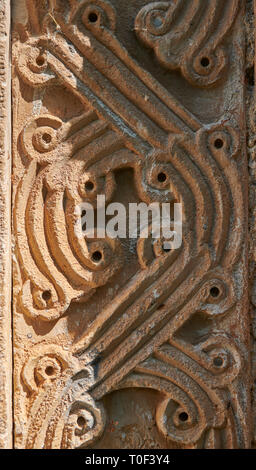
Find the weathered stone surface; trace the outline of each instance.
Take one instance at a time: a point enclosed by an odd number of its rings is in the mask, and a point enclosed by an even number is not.
[[[11,329],[11,226],[10,228],[11,212],[11,99],[9,56],[10,42],[10,5],[8,0],[3,0],[0,4],[0,365],[0,448],[10,448],[12,445],[12,360]]]
[[[255,281],[256,277],[255,265],[256,241],[256,202],[256,173],[255,171],[256,167],[255,156],[256,158],[255,137],[256,133],[255,120],[255,86],[254,82],[255,56],[255,24],[256,2],[254,1],[247,1],[247,13],[245,18],[246,32],[246,69],[245,73],[246,83],[246,101],[247,141],[249,178],[249,282],[250,306],[249,310],[251,318],[251,333],[252,337],[251,346],[252,352],[251,356],[252,370],[252,397],[253,419],[253,427],[252,446],[255,447],[256,441],[256,363],[256,285]]]
[[[250,357],[247,272],[247,185],[244,103],[244,35],[243,30],[244,2],[236,0],[207,0],[150,2],[145,0],[74,0],[47,2],[30,0],[17,2],[15,6],[13,40],[13,101],[14,105],[13,152],[13,225],[15,237],[14,294],[15,446],[22,448],[128,447],[135,448],[245,448],[251,446],[250,377]],[[76,205],[85,201],[95,203],[97,194],[105,195],[107,202],[177,202],[183,204],[183,242],[179,249],[165,253],[161,240],[108,239],[78,240],[75,235]]]

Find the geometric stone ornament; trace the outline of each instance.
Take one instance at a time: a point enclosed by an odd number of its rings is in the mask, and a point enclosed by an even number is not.
[[[244,2],[237,0],[148,1],[144,0],[60,0],[46,1],[29,0],[16,3],[13,25],[13,210],[14,255],[13,276],[14,336],[14,389],[15,447],[28,449],[91,448],[250,448],[250,357],[247,272],[247,185],[244,103],[244,35],[243,28]],[[182,244],[178,250],[166,250],[161,240],[143,239],[77,238],[74,231],[79,216],[76,210],[78,204],[89,201],[95,208],[97,195],[104,195],[107,203],[154,202],[181,203],[183,208]]]

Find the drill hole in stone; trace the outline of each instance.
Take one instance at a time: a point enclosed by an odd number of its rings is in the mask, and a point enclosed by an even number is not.
[[[210,63],[209,58],[207,57],[203,57],[201,60],[201,65],[204,67],[208,67]]]
[[[42,137],[43,141],[48,144],[51,142],[52,138],[50,134],[46,133],[44,133]]]
[[[81,428],[85,426],[86,422],[84,417],[83,416],[79,416],[77,419],[77,423],[80,428],[81,426]]]
[[[93,251],[92,257],[93,261],[98,262],[100,262],[102,258],[102,253],[99,251],[95,251],[94,253]]]
[[[45,370],[45,372],[47,376],[51,376],[54,375],[54,368],[51,366],[47,366]]]
[[[44,299],[46,302],[50,300],[51,296],[51,292],[49,291],[44,291],[42,294],[43,301]]]
[[[162,183],[166,181],[167,177],[165,173],[164,172],[160,172],[157,177],[159,182]]]
[[[219,138],[217,139],[216,139],[214,143],[215,147],[215,148],[220,149],[223,147],[223,140]]]
[[[220,294],[220,291],[218,287],[215,286],[210,289],[210,294],[213,298],[217,298]]]
[[[163,21],[161,17],[160,16],[156,16],[155,18],[154,16],[153,23],[156,28],[159,28],[163,25]]]
[[[188,419],[188,414],[185,412],[181,412],[179,415],[179,420],[182,422],[186,422]]]
[[[88,191],[92,191],[94,188],[94,183],[91,181],[87,181],[85,184],[85,190]]]
[[[219,356],[218,356],[213,359],[213,363],[215,367],[222,367],[223,365],[223,359]]]
[[[45,63],[45,58],[42,56],[38,56],[36,59],[36,64],[40,67],[44,65]]]
[[[163,250],[166,254],[167,253],[171,251],[171,247],[166,244],[164,244],[163,246]]]
[[[88,16],[89,21],[92,23],[93,23],[97,22],[98,18],[98,14],[94,12],[91,12]]]

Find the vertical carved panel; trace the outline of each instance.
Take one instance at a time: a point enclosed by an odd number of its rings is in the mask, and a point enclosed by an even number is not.
[[[250,446],[249,333],[247,306],[247,181],[245,149],[243,78],[243,1],[199,0],[156,1],[86,0],[26,1],[19,3],[14,29],[13,53],[14,69],[14,159],[13,224],[16,247],[14,269],[15,391],[15,438],[17,447],[36,448],[117,447],[146,448],[244,448]],[[97,195],[104,195],[106,202],[137,203],[181,203],[183,208],[183,227],[182,244],[179,249],[166,251],[161,239],[77,238],[75,228],[78,217],[76,206],[87,201],[96,206]]]

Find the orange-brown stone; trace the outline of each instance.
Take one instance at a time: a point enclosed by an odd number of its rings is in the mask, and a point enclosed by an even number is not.
[[[248,273],[248,206],[252,212],[255,200],[251,194],[248,205],[248,180],[246,145],[246,127],[250,135],[249,154],[254,159],[253,127],[245,113],[250,85],[245,86],[245,39],[244,22],[246,2],[237,0],[173,0],[152,2],[148,0],[16,0],[12,6],[12,101],[13,105],[12,148],[13,171],[12,184],[13,285],[14,447],[27,449],[94,448],[209,448],[247,448],[252,446],[251,386],[252,382],[248,279],[253,278],[253,266]],[[11,447],[11,386],[10,177],[10,75],[8,67],[9,2],[4,0],[0,8],[0,91],[1,103],[0,126],[1,155],[0,218],[0,357],[3,364],[0,375],[0,447]],[[162,237],[77,237],[75,227],[81,216],[76,210],[79,205],[89,203],[96,209],[97,196],[104,196],[108,208],[113,201],[128,209],[129,204],[169,204],[172,218],[176,202],[182,205],[182,244],[176,249],[166,250]],[[253,185],[253,163],[249,174]],[[253,288],[251,294],[252,306],[255,300]]]

